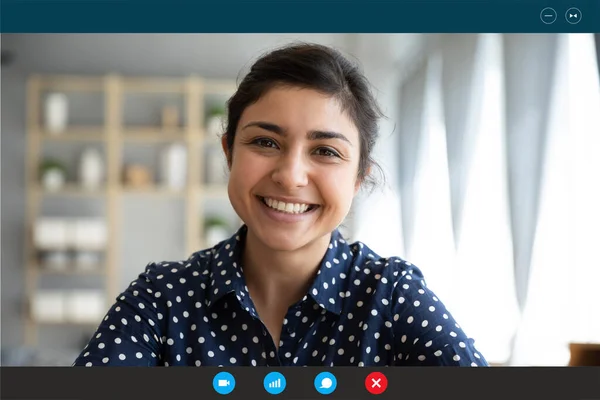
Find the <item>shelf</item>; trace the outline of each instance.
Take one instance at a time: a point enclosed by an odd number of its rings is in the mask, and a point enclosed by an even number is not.
[[[101,321],[101,317],[94,321],[83,321],[61,320],[37,320],[30,316],[30,322],[37,325],[54,326],[72,326],[89,327],[93,327],[98,326],[99,322]]]
[[[210,95],[226,95],[230,96],[234,94],[237,89],[237,85],[235,82],[227,81],[213,80],[204,84],[204,90],[205,94]]]
[[[42,252],[65,252],[63,251],[72,252],[106,252],[107,250],[106,246],[94,246],[86,247],[80,246],[74,247],[76,246],[68,245],[70,246],[54,247],[39,247],[35,246],[33,251]]]
[[[229,204],[226,184],[203,184],[206,162],[205,157],[213,151],[221,151],[220,137],[208,137],[205,127],[205,114],[211,107],[223,104],[238,88],[234,80],[212,80],[200,76],[168,77],[106,75],[99,76],[45,75],[33,75],[27,85],[27,158],[28,170],[25,237],[27,257],[24,261],[26,276],[24,298],[35,299],[40,290],[40,283],[56,283],[66,289],[77,289],[81,281],[100,283],[108,299],[115,298],[120,291],[121,236],[123,229],[124,203],[140,204],[153,201],[175,203],[184,210],[183,233],[185,240],[185,257],[199,243],[205,242],[201,221],[206,208],[217,212]],[[50,214],[83,215],[93,214],[105,221],[107,230],[106,242],[101,247],[87,248],[75,248],[72,240],[68,246],[37,248],[32,230],[42,212]],[[88,146],[100,147],[103,155],[105,181],[99,190],[85,190],[76,178],[68,182],[60,189],[55,191],[45,189],[38,177],[40,163],[45,155],[59,158],[69,166],[69,176],[74,175],[79,148]],[[162,185],[163,181],[154,177],[160,168],[160,146],[180,143],[186,150],[185,174],[191,184],[177,190]],[[59,133],[48,132],[44,117],[44,96],[51,91],[68,93],[73,106],[71,119],[74,123]],[[65,326],[83,326],[96,325],[97,321],[91,323],[75,321],[65,314],[39,314],[41,319],[25,310],[22,315],[25,322],[25,343],[32,346],[38,343],[40,325]],[[147,186],[133,187],[124,176],[128,165],[143,165],[152,173]],[[43,251],[86,251],[101,252],[101,258],[49,257],[41,257]],[[177,125],[164,127],[162,121],[169,121],[162,107],[170,104],[178,109]],[[98,262],[85,269],[77,269],[77,260]],[[53,260],[57,263],[64,260],[66,267],[52,267]],[[91,97],[87,103],[73,103],[84,97]],[[88,244],[100,243],[89,240]]]
[[[90,127],[83,126],[79,127],[70,127],[65,131],[58,133],[53,133],[46,131],[42,128],[40,128],[34,133],[39,135],[41,139],[49,141],[72,141],[76,142],[87,141],[102,141],[106,140],[105,129],[102,127]]]
[[[180,78],[160,78],[130,77],[122,78],[122,88],[123,92],[144,93],[162,93],[166,94],[171,93],[182,94],[186,92],[186,81]]]
[[[40,90],[56,91],[79,92],[100,92],[104,91],[104,87],[105,81],[103,77],[91,76],[88,77],[84,76],[56,75],[51,76],[47,75],[41,78],[40,83]]]
[[[106,188],[102,189],[90,190],[84,188],[74,183],[67,184],[61,189],[57,191],[48,190],[39,185],[37,186],[36,191],[41,195],[49,197],[87,197],[85,198],[94,197],[102,197],[107,196],[108,192]]]
[[[200,239],[198,241],[198,245],[196,251],[201,251],[209,249],[214,246],[217,244],[215,243],[211,245],[207,244],[204,240]]]
[[[121,131],[121,137],[124,141],[141,142],[156,142],[179,141],[186,141],[187,139],[186,135],[187,131],[186,128],[164,129],[160,127],[137,127],[135,128],[126,128]]]
[[[49,269],[52,267],[45,267],[43,263],[36,262],[32,262],[30,265],[35,271],[38,275],[59,276],[104,276],[106,273],[105,265],[101,263],[94,266],[93,267],[89,266],[85,267],[85,269],[81,269],[77,263],[71,262],[65,264],[64,269],[59,270]]]
[[[122,193],[126,195],[146,195],[159,196],[170,197],[185,196],[185,189],[180,190],[176,189],[165,188],[158,186],[152,186],[140,188],[130,187],[124,186],[122,189]]]

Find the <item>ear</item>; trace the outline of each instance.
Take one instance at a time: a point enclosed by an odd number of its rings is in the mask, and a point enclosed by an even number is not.
[[[230,155],[230,154],[227,143],[227,139],[226,135],[223,135],[221,138],[221,143],[222,149],[226,157],[228,167],[231,168]]]
[[[357,178],[355,183],[354,194],[355,197],[358,193],[364,180],[364,178],[360,179],[361,178]],[[364,177],[369,176],[369,175],[371,171],[371,167],[368,167],[367,172],[366,170]]]

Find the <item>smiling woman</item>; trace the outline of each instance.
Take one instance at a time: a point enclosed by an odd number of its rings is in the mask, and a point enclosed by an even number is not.
[[[400,257],[381,258],[362,242],[348,243],[338,230],[360,189],[372,183],[370,173],[376,165],[370,156],[378,135],[379,108],[361,71],[338,51],[321,45],[299,44],[269,52],[255,63],[228,104],[228,126],[221,140],[230,172],[228,191],[231,203],[244,224],[235,235],[209,249],[201,250],[182,261],[151,263],[119,297],[74,365],[262,366],[354,366],[423,365],[484,366],[488,364],[434,293],[426,286],[420,270]]]

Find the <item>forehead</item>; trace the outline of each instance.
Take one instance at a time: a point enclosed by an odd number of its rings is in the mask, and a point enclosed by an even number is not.
[[[263,121],[278,125],[292,133],[305,133],[312,130],[322,130],[339,132],[343,134],[353,143],[358,142],[358,129],[348,114],[342,110],[341,104],[335,97],[310,89],[290,87],[276,87],[268,91],[257,101],[246,108],[241,115],[239,127],[251,121]]]

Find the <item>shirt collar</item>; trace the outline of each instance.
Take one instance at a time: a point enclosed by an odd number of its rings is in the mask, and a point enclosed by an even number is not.
[[[311,297],[318,305],[326,310],[339,315],[342,309],[342,301],[345,296],[343,278],[347,275],[354,256],[350,246],[343,237],[339,230],[335,229],[332,233],[329,245],[319,267],[316,277],[303,300]],[[216,303],[227,293],[236,292],[239,301],[244,297],[250,296],[243,277],[242,254],[247,232],[247,226],[243,225],[234,235],[209,250],[211,259],[209,276],[211,284],[207,296],[207,306],[210,307]]]
[[[319,267],[316,278],[308,291],[308,295],[312,297],[316,303],[326,310],[339,315],[342,309],[342,302],[345,295],[344,289],[346,286],[343,279],[349,274],[349,270],[354,256],[350,246],[339,231],[336,228],[332,233],[329,245]]]
[[[241,264],[243,247],[244,246],[247,228],[244,224],[237,232],[228,239],[219,243],[209,250],[210,254],[210,268],[209,275],[210,281],[209,292],[207,295],[207,306],[210,307],[216,303],[225,295],[232,292],[236,292],[238,300],[249,295],[243,276],[243,272]]]

